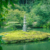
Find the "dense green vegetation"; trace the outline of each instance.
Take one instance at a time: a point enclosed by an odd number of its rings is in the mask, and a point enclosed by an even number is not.
[[[44,27],[44,28],[50,28],[50,6],[49,5],[50,5],[50,0],[48,0],[46,1],[46,0],[36,0],[34,1],[34,0],[13,0],[11,1],[11,0],[5,0],[5,1],[1,1],[1,3],[4,3],[2,5],[0,4],[1,8],[0,8],[1,12],[0,12],[0,27],[2,27],[2,26],[10,26],[11,25],[12,27],[15,26],[16,27],[16,26],[21,26],[22,27],[23,24],[23,18],[25,14],[27,18],[27,25],[31,27],[32,26],[32,27]],[[12,25],[11,24],[12,24]]]
[[[1,35],[5,36],[1,38],[6,42],[4,43],[13,43],[24,42],[28,42],[35,41],[39,41],[48,39],[48,36],[50,39],[49,35],[50,37],[50,33],[43,32],[37,31],[31,31],[25,32],[21,30],[16,30],[16,31],[4,32],[0,33],[0,35]],[[8,33],[7,34],[7,35],[4,34]]]
[[[18,44],[23,43],[21,44],[28,42],[32,42],[30,43],[35,42],[39,41],[37,42],[44,41],[50,41],[50,0],[0,0],[0,45],[0,50],[2,50],[2,46],[1,45],[4,45],[5,43],[8,44],[13,43],[11,44],[16,43],[20,43]],[[23,20],[24,16],[26,16],[26,20],[27,24],[26,23],[27,27],[27,31],[26,32],[22,31],[21,27],[22,29],[23,27]],[[40,29],[35,31],[34,29],[36,28],[42,28],[42,30]],[[48,42],[47,46],[49,44]],[[10,48],[8,46],[6,47]],[[43,31],[44,28],[44,33]],[[33,27],[33,31],[32,29]],[[34,46],[36,46],[35,44]],[[39,44],[38,46],[40,46]],[[31,47],[33,47],[32,45]],[[9,50],[11,49],[7,49]]]

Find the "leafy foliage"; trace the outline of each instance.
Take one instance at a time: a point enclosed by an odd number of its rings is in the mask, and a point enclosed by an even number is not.
[[[5,21],[7,24],[7,21],[15,21],[21,24],[21,27],[23,25],[23,21],[24,13],[26,15],[27,19],[27,25],[31,25],[32,26],[33,24],[33,27],[48,27],[46,28],[50,27],[50,8],[49,3],[50,5],[50,0],[45,1],[47,0],[26,0],[28,1],[24,0],[1,0],[0,3],[0,8],[1,6],[0,11],[0,27],[4,25]],[[13,6],[11,6],[12,3]],[[6,8],[5,9],[5,7],[6,7]],[[8,7],[8,8],[7,9],[7,7]],[[3,10],[4,10],[4,11],[3,12]],[[7,15],[7,13],[8,13],[8,14]]]
[[[31,13],[33,18],[34,18],[34,22],[35,21],[38,23],[37,26],[40,27],[38,26],[43,27],[43,25],[47,24],[50,19],[50,10],[49,12],[50,8],[49,9],[48,5],[39,3],[38,5],[33,6],[33,8],[30,13]],[[48,24],[48,26],[49,26],[49,25]]]
[[[8,25],[14,26],[14,27],[19,24],[22,26],[23,22],[23,18],[25,13],[25,11],[19,11],[18,9],[12,10],[14,9],[10,9],[8,12],[6,19],[6,23],[9,23]],[[7,25],[8,24],[6,24],[6,25]]]
[[[14,43],[18,42],[16,43],[21,42],[27,42],[34,41],[38,41],[48,38],[48,35],[50,35],[50,33],[46,33],[38,31],[33,31],[25,32],[21,30],[16,30],[18,31],[14,31],[8,32],[8,34],[7,35],[3,35],[6,33],[7,33],[7,32],[6,32],[0,33],[0,35],[2,35],[6,37],[3,37],[3,40],[5,40],[7,44],[8,43]],[[10,35],[11,35],[11,36],[10,37]]]
[[[5,19],[4,14],[5,16],[5,12],[3,13],[4,8],[3,7],[3,6],[7,8],[9,1],[10,1],[11,5],[12,4],[12,0],[5,0],[0,0],[0,28],[2,26],[4,22],[3,22]],[[6,11],[7,11],[7,10],[6,9]]]

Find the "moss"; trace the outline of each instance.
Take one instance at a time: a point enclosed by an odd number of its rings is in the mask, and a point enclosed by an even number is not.
[[[48,38],[48,37],[50,34],[48,33],[37,31],[33,31],[25,32],[21,30],[15,30],[17,31],[6,32],[0,33],[0,35],[6,36],[1,38],[7,42],[5,43],[16,43],[21,42],[21,43],[25,42],[34,41],[40,41],[45,39]],[[7,35],[3,35],[7,33],[8,33]]]

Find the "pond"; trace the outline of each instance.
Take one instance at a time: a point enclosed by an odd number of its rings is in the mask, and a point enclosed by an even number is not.
[[[38,42],[34,42],[24,43],[12,44],[7,44],[3,45],[2,43],[2,50],[50,50],[50,41],[42,41]],[[41,32],[46,32],[50,33],[50,29],[45,29],[39,28],[35,28],[30,30],[43,31]]]
[[[2,45],[3,50],[50,50],[50,42],[49,41],[45,41],[43,42],[34,42],[22,44],[14,44]]]

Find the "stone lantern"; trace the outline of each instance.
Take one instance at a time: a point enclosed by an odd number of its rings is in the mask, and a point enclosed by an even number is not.
[[[23,31],[27,31],[27,27],[26,24],[27,24],[26,20],[26,16],[24,14],[23,25]]]

